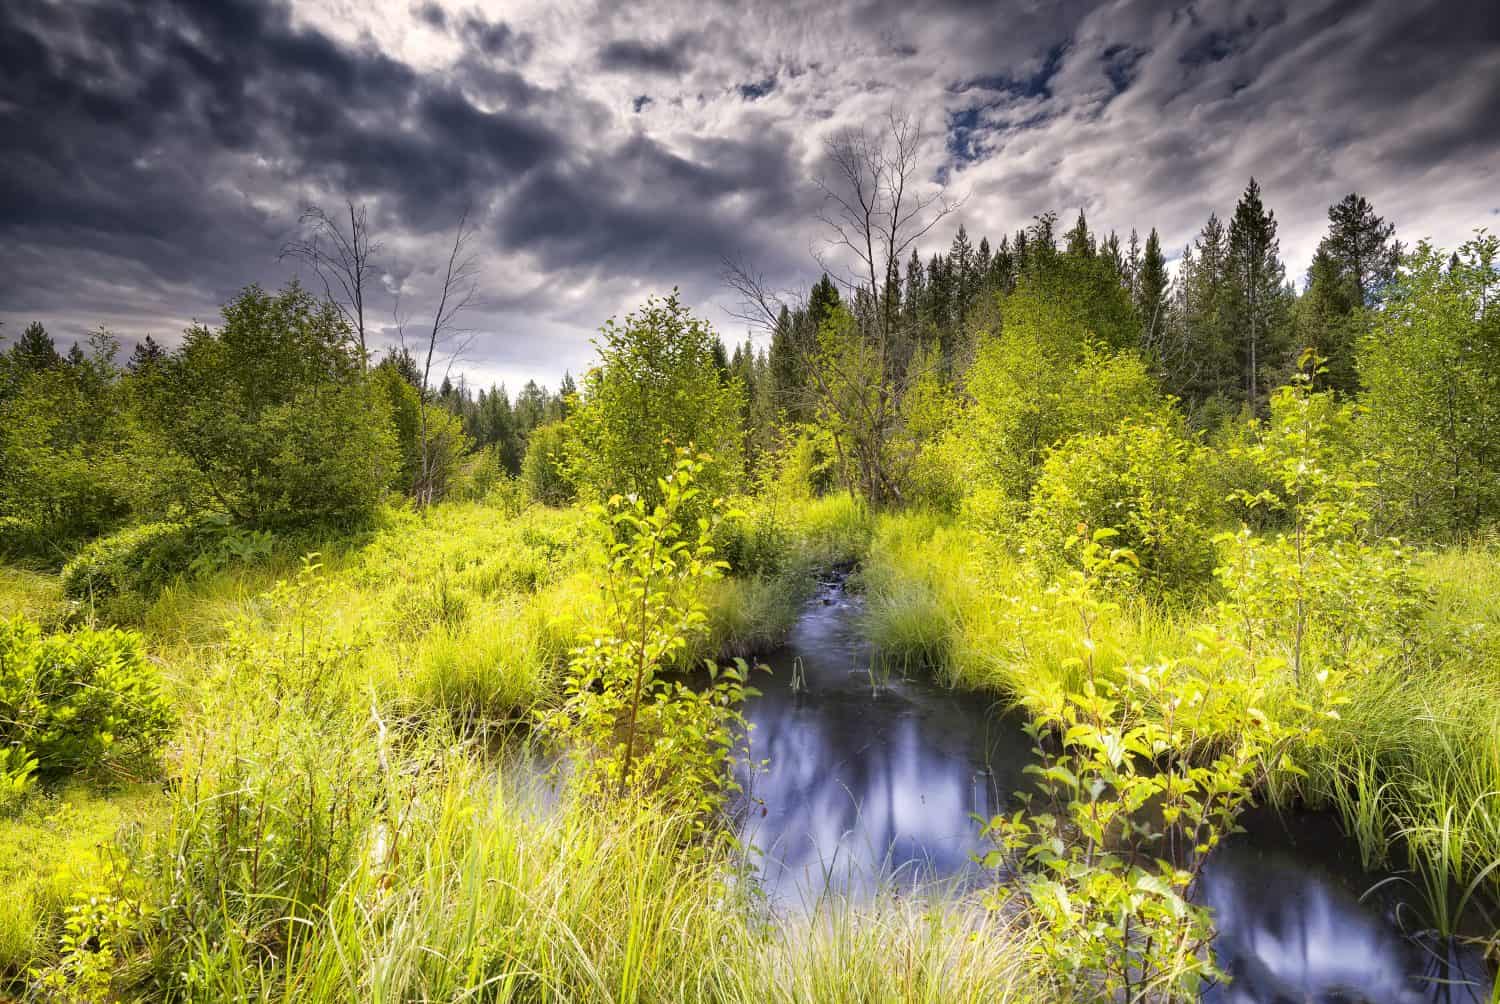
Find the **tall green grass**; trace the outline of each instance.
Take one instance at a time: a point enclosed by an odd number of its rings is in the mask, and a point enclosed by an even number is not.
[[[548,806],[535,781],[487,771],[474,758],[450,755],[431,765],[431,775],[379,815],[364,818],[354,854],[313,854],[314,861],[340,860],[342,867],[322,906],[284,934],[242,922],[207,933],[196,927],[157,949],[152,979],[135,989],[153,997],[174,993],[194,999],[378,1002],[424,1000],[671,1002],[993,1001],[1042,999],[1040,979],[1025,970],[1022,937],[972,900],[928,907],[893,898],[860,905],[834,899],[809,916],[772,924],[744,881],[733,847],[696,840],[691,821],[565,802]],[[211,886],[177,893],[180,898],[234,900]],[[293,804],[298,785],[289,783],[284,793],[257,791],[277,811],[280,797]]]
[[[1500,553],[1474,546],[1424,557],[1416,571],[1433,598],[1402,650],[1358,669],[1351,703],[1323,728],[1325,741],[1294,752],[1307,778],[1278,775],[1268,794],[1286,807],[1303,800],[1333,806],[1357,842],[1365,866],[1411,867],[1416,888],[1428,902],[1427,921],[1446,935],[1457,927],[1460,900],[1474,915],[1482,905],[1500,904],[1500,745]],[[1023,705],[1045,704],[1058,692],[1078,689],[1078,625],[1059,619],[1048,597],[1046,580],[1027,563],[964,527],[931,515],[906,513],[881,517],[861,574],[867,590],[868,631],[876,644],[906,666],[924,664],[950,685],[1001,692]],[[1126,659],[1185,657],[1209,611],[1186,604],[1170,606],[1126,595],[1092,627],[1094,661],[1105,673],[1121,667]],[[1337,638],[1306,638],[1308,665],[1337,665],[1366,655],[1347,652]],[[1291,679],[1272,679],[1266,700],[1289,707],[1296,695]]]

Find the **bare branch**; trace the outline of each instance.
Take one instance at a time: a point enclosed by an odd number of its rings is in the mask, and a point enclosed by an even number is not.
[[[458,221],[428,335],[419,398],[420,402],[421,464],[420,483],[416,486],[418,504],[426,506],[435,500],[434,470],[427,411],[431,391],[430,380],[434,357],[441,346],[447,359],[444,377],[449,374],[455,361],[469,348],[477,334],[459,327],[458,317],[475,303],[478,293],[478,257],[471,245],[478,229],[469,219],[467,206]],[[398,319],[398,332],[404,344],[404,325]]]
[[[316,205],[307,205],[298,219],[302,232],[302,238],[286,242],[279,252],[278,260],[293,258],[309,266],[322,284],[325,298],[333,303],[356,336],[363,366],[369,365],[365,320],[366,294],[370,281],[377,271],[374,262],[383,246],[370,238],[366,209],[347,202],[348,228]]]

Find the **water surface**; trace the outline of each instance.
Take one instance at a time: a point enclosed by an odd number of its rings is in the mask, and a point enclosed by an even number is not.
[[[753,767],[742,771],[741,838],[759,849],[759,874],[772,905],[787,910],[810,907],[827,889],[860,897],[883,885],[912,886],[941,881],[959,887],[997,880],[972,860],[991,846],[980,836],[979,821],[1012,807],[1011,793],[1029,787],[1030,742],[1016,717],[985,696],[945,689],[924,678],[883,677],[860,631],[860,600],[832,582],[821,585],[782,649],[767,660],[773,675],[755,678],[763,696],[746,701]],[[1234,981],[1209,991],[1204,1000],[1249,1004],[1253,1002],[1483,1002],[1489,999],[1476,955],[1426,947],[1403,932],[1416,915],[1396,883],[1360,897],[1382,878],[1359,871],[1357,850],[1326,815],[1310,814],[1284,819],[1264,810],[1246,817],[1247,832],[1230,838],[1205,868],[1200,898],[1216,912],[1218,961]]]

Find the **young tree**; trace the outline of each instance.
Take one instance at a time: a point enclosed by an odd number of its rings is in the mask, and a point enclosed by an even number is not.
[[[1351,395],[1359,386],[1355,360],[1356,342],[1365,323],[1357,306],[1359,294],[1357,287],[1324,246],[1320,246],[1309,267],[1306,289],[1294,307],[1294,324],[1299,344],[1314,351],[1324,362],[1316,376],[1317,387]]]
[[[1461,247],[1448,266],[1445,253],[1424,242],[1405,258],[1372,329],[1359,344],[1359,369],[1365,389],[1367,449],[1379,459],[1380,523],[1384,531],[1444,539],[1457,538],[1500,520],[1500,314],[1494,297],[1500,288],[1500,239],[1482,232]]]
[[[435,449],[429,409],[433,364],[440,348],[447,357],[446,368],[451,369],[454,360],[462,354],[472,337],[464,333],[458,324],[459,316],[471,306],[477,294],[478,261],[471,247],[475,231],[466,209],[459,219],[445,267],[432,320],[425,342],[419,388],[420,408],[421,464],[415,497],[419,505],[426,506],[440,498],[436,485],[446,477],[437,467],[438,459],[449,455],[447,449]],[[405,332],[403,323],[400,328],[403,352],[405,348]],[[445,371],[444,382],[449,380]]]
[[[187,330],[182,346],[165,361],[148,409],[171,443],[189,459],[207,487],[209,505],[251,526],[278,526],[356,520],[370,513],[390,483],[397,458],[388,409],[364,378],[362,359],[338,308],[313,296],[294,281],[275,295],[252,284],[223,307],[223,325],[217,330],[201,324]]]
[[[888,445],[900,424],[901,401],[914,348],[901,321],[899,291],[902,263],[927,233],[958,206],[939,190],[923,184],[919,160],[922,137],[912,120],[892,112],[879,134],[852,129],[838,134],[825,149],[829,171],[820,181],[826,207],[819,216],[827,235],[821,259],[826,271],[838,274],[853,300],[847,312],[855,328],[815,317],[819,338],[806,371],[823,410],[837,412],[837,422],[852,434],[870,437],[869,442],[847,444],[850,454],[865,458],[860,488],[875,502],[898,501],[902,490]],[[767,327],[775,324],[780,303],[746,268],[730,268],[725,279],[746,301],[746,316]],[[852,332],[867,344],[859,347],[829,344],[829,336],[842,343]],[[867,381],[868,386],[851,387],[851,380]],[[846,407],[858,408],[859,414],[844,413]]]
[[[64,358],[57,352],[54,341],[40,322],[33,322],[24,329],[16,342],[9,351],[10,358],[14,366],[22,371],[35,372],[61,366]]]
[[[1320,251],[1326,254],[1338,270],[1354,287],[1354,306],[1373,306],[1378,295],[1394,278],[1401,251],[1400,244],[1393,239],[1394,226],[1375,214],[1373,208],[1365,198],[1355,193],[1351,193],[1338,203],[1329,208],[1329,232],[1320,245]]]
[[[167,352],[148,334],[143,341],[137,343],[127,363],[127,369],[131,374],[138,375],[152,371],[166,358]]]
[[[1147,240],[1135,284],[1135,303],[1142,325],[1141,344],[1149,353],[1158,342],[1160,334],[1166,329],[1170,281],[1157,230],[1152,228]]]
[[[699,481],[709,498],[728,495],[737,489],[744,472],[739,408],[745,390],[736,380],[722,381],[714,359],[715,334],[706,323],[692,315],[674,292],[665,299],[649,298],[640,310],[604,324],[596,341],[600,362],[585,375],[582,399],[569,421],[567,474],[585,497],[601,502],[616,494],[637,496],[650,507],[662,500],[657,478],[672,467],[680,447],[712,455]]]
[[[20,360],[13,389],[0,399],[0,551],[58,561],[72,545],[119,525],[149,493],[158,472],[138,467],[133,451],[136,432],[131,405],[114,362],[118,343],[103,329],[89,339],[89,349],[75,365],[63,365],[40,326],[33,324],[22,352],[12,349],[11,358]]]

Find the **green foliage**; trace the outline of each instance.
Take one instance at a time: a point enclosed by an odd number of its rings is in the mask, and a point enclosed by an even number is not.
[[[567,423],[555,422],[538,427],[531,433],[521,468],[520,483],[527,498],[547,506],[563,506],[573,501],[578,496],[567,460],[571,443],[570,427]]]
[[[710,684],[700,690],[660,676],[708,626],[700,589],[726,566],[713,558],[711,519],[700,519],[696,538],[685,535],[681,520],[700,492],[695,483],[707,460],[681,456],[672,473],[658,483],[661,503],[648,512],[643,500],[612,499],[601,513],[616,536],[603,581],[605,601],[601,628],[592,641],[576,650],[568,666],[565,704],[544,714],[543,726],[568,742],[575,767],[570,780],[585,797],[648,800],[703,819],[735,788],[728,762],[737,731],[744,727],[736,706],[749,693],[746,663],[724,668],[708,662]]]
[[[1367,414],[1363,448],[1380,460],[1378,520],[1384,531],[1448,541],[1471,533],[1500,519],[1500,310],[1495,309],[1495,292],[1500,283],[1500,239],[1480,232],[1452,258],[1423,241],[1404,261],[1372,329],[1359,345],[1359,366]]]
[[[0,623],[0,745],[22,747],[35,757],[38,771],[48,774],[96,770],[107,765],[126,768],[151,763],[171,730],[174,716],[155,668],[145,659],[140,635],[115,629],[88,630],[44,636],[35,625],[20,618]]]
[[[650,510],[661,500],[659,473],[672,467],[677,449],[692,447],[712,456],[697,480],[707,500],[733,495],[743,474],[743,437],[739,428],[743,389],[733,380],[723,380],[713,358],[714,332],[704,321],[694,317],[674,293],[662,301],[650,297],[641,309],[621,322],[607,321],[596,342],[601,361],[584,379],[582,401],[569,419],[566,472],[583,497],[598,502],[617,494],[641,498]]]
[[[90,352],[75,362],[21,369],[12,392],[0,397],[0,555],[40,557],[56,563],[78,542],[118,525],[135,510],[149,505],[157,479],[174,475],[171,464],[142,464],[154,458],[140,448],[144,438],[136,420],[131,389],[124,385],[112,361],[118,344],[102,330],[90,340]]]
[[[1078,433],[1107,433],[1127,418],[1146,421],[1164,407],[1143,362],[1133,352],[1109,353],[1100,349],[1061,311],[1046,302],[1019,295],[1007,301],[1006,324],[1000,333],[983,339],[966,384],[973,403],[955,424],[963,480],[972,493],[967,507],[978,522],[999,530],[1007,530],[1020,520],[1048,449]]]
[[[1030,552],[1044,565],[1063,560],[1079,561],[1078,550],[1067,545],[1080,533],[1109,527],[1118,533],[1118,545],[1129,549],[1138,561],[1142,582],[1154,593],[1186,591],[1209,580],[1215,559],[1212,539],[1220,512],[1207,475],[1206,451],[1166,424],[1145,425],[1127,422],[1111,433],[1077,435],[1049,453],[1031,497],[1030,511],[1022,531]]]
[[[1349,447],[1352,407],[1335,403],[1331,394],[1310,391],[1318,360],[1309,352],[1304,355],[1304,372],[1274,395],[1271,421],[1256,444],[1243,451],[1256,468],[1270,473],[1274,487],[1236,493],[1238,501],[1252,510],[1266,507],[1282,516],[1286,526],[1270,540],[1244,531],[1226,536],[1227,556],[1219,574],[1236,614],[1225,619],[1250,652],[1262,651],[1268,640],[1279,647],[1299,686],[1303,683],[1305,655],[1310,632],[1347,655],[1356,640],[1377,643],[1366,659],[1390,653],[1409,629],[1420,601],[1409,580],[1406,557],[1396,540],[1370,540],[1367,500],[1371,462],[1352,458]]]
[[[237,622],[209,668],[215,685],[181,739],[183,776],[174,784],[170,824],[160,836],[150,861],[153,881],[172,895],[161,900],[160,922],[165,934],[155,950],[167,956],[175,993],[201,994],[206,967],[226,964],[229,952],[246,973],[300,949],[312,924],[367,849],[374,828],[386,820],[382,766],[388,762],[378,715],[360,711],[351,673],[362,652],[361,641],[344,639],[328,629],[326,620],[331,587],[311,558],[293,581],[279,583],[265,601],[279,615],[271,632],[263,632],[247,617]]]
[[[136,525],[96,539],[81,549],[63,568],[61,578],[63,593],[74,600],[101,603],[114,597],[131,593],[148,597],[174,577],[187,571],[199,552],[205,536],[197,525],[181,522],[159,522]]]
[[[400,463],[393,472],[392,488],[408,495],[414,495],[423,481],[423,419],[425,414],[428,443],[428,481],[434,501],[446,497],[460,479],[461,463],[471,444],[464,432],[462,420],[442,405],[430,403],[423,407],[418,389],[411,384],[392,360],[388,359],[375,368],[370,378],[379,396],[385,400],[391,416]]]
[[[59,956],[51,965],[32,970],[33,985],[51,997],[81,1004],[101,1004],[116,999],[115,984],[117,967],[141,936],[149,921],[149,908],[139,901],[138,882],[127,883],[127,877],[114,868],[107,866],[103,878],[76,891],[67,907],[62,926]]]
[[[992,818],[986,829],[1000,845],[987,861],[992,866],[1008,863],[1020,872],[1020,881],[995,893],[995,904],[1016,904],[1037,931],[1037,951],[1073,994],[1108,998],[1194,1000],[1206,980],[1218,975],[1207,949],[1213,930],[1210,912],[1192,903],[1193,891],[1209,853],[1235,828],[1238,815],[1275,772],[1296,772],[1287,755],[1295,742],[1305,747],[1318,739],[1318,721],[1340,703],[1343,677],[1324,676],[1310,701],[1285,707],[1285,719],[1270,713],[1274,677],[1246,651],[1212,628],[1198,632],[1190,656],[1151,662],[1129,658],[1116,670],[1101,665],[1095,631],[1101,619],[1116,609],[1100,588],[1135,574],[1134,554],[1114,545],[1115,531],[1103,528],[1081,545],[1081,565],[1049,589],[1057,613],[1076,626],[1076,684],[1046,692],[1027,703],[1039,763],[1026,769],[1038,778],[1040,799],[1026,792],[1022,811]]]
[[[35,785],[38,762],[24,747],[18,746],[0,746],[0,820],[16,814]]]
[[[159,784],[138,784],[103,794],[78,781],[58,788],[35,790],[14,818],[0,818],[0,881],[8,892],[0,901],[0,995],[23,992],[31,970],[51,967],[58,959],[58,949],[69,907],[78,902],[80,892],[118,885],[118,873],[111,873],[110,860],[125,855],[140,833],[162,811],[163,798]]]
[[[188,330],[181,348],[163,362],[150,407],[156,420],[204,480],[208,504],[247,525],[276,527],[357,521],[368,517],[391,482],[397,459],[386,399],[365,376],[357,348],[334,306],[320,302],[294,283],[275,295],[251,285],[223,307],[223,327],[196,326]]]

